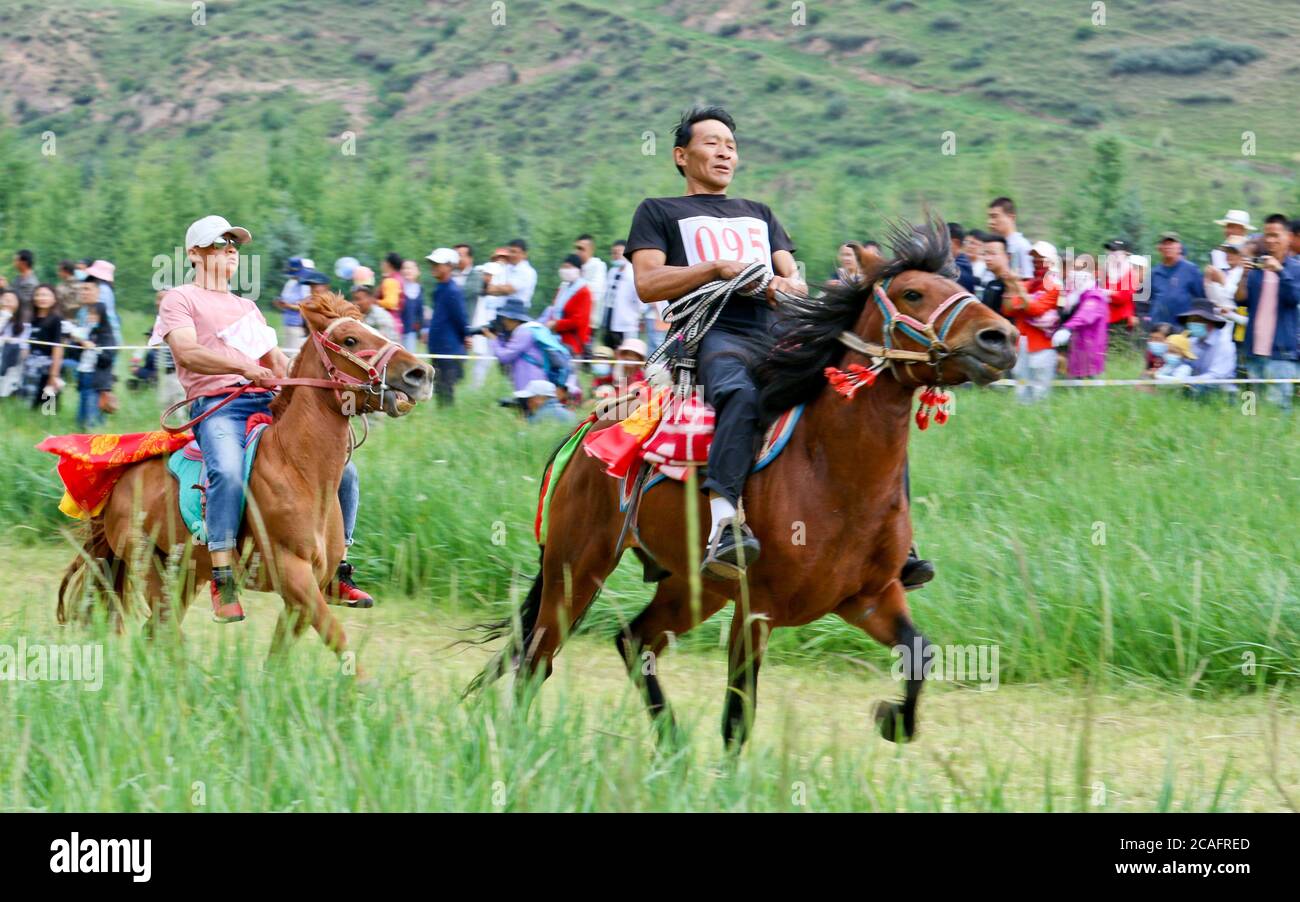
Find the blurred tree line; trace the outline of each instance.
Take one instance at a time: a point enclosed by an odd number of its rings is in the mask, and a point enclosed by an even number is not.
[[[524,236],[539,274],[539,301],[554,294],[558,264],[578,234],[592,233],[604,257],[612,240],[625,237],[635,206],[645,196],[679,194],[682,184],[665,150],[634,170],[609,160],[582,167],[561,159],[506,158],[484,150],[465,152],[433,140],[413,155],[399,140],[365,139],[353,156],[330,134],[327,113],[308,108],[281,127],[210,131],[201,142],[185,134],[135,147],[125,142],[66,148],[51,155],[38,153],[30,136],[0,128],[0,271],[11,275],[10,260],[18,247],[35,251],[40,278],[53,281],[59,259],[103,258],[117,264],[119,304],[141,310],[152,303],[157,257],[174,259],[189,221],[214,212],[251,229],[255,240],[248,252],[259,255],[260,301],[277,295],[285,262],[293,254],[309,256],[330,275],[336,258],[353,255],[374,269],[389,250],[419,261],[436,246],[470,242],[481,263],[493,247]],[[828,166],[815,175],[776,181],[740,172],[737,193],[769,202],[794,238],[810,282],[830,277],[840,241],[880,236],[886,217],[920,218],[922,201],[969,227],[983,227],[986,200],[1003,193],[1017,198],[1027,235],[1095,254],[1108,237],[1121,236],[1147,251],[1157,229],[1178,228],[1198,261],[1219,236],[1212,222],[1229,205],[1251,207],[1191,183],[1180,196],[1159,199],[1163,212],[1153,220],[1128,179],[1124,149],[1116,139],[1102,136],[1090,147],[1091,161],[1054,214],[1024,190],[1008,147],[996,148],[980,161],[984,178],[938,180],[923,198],[893,186],[888,178],[864,178],[859,165]],[[1050,229],[1026,226],[1030,216]]]

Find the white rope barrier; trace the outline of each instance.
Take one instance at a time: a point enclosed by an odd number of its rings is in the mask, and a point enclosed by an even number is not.
[[[1108,387],[1259,384],[1300,384],[1300,378],[1274,379],[1233,378],[1223,379],[1200,379],[1192,378],[1145,379],[1056,379],[1051,382],[1053,387]],[[410,352],[418,358],[431,360],[496,361],[497,357],[490,355],[456,354],[433,354]],[[84,350],[80,345],[15,338],[11,336],[0,336],[0,344],[13,343]],[[97,351],[140,351],[157,350],[164,346],[123,345],[119,346],[96,346]],[[570,361],[575,364],[614,364],[619,362],[611,358],[575,358]],[[1000,379],[989,385],[1002,387],[1030,384],[1010,379]],[[298,351],[288,348],[279,348],[288,356],[294,356]]]

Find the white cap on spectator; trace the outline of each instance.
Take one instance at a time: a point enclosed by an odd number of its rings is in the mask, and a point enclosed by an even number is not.
[[[1044,240],[1040,240],[1034,242],[1031,246],[1031,251],[1048,260],[1057,260],[1059,256],[1055,246],[1049,242]]]
[[[211,215],[202,218],[191,224],[187,230],[185,240],[185,249],[208,247],[216,239],[228,234],[233,235],[241,245],[251,242],[251,233],[245,228],[232,226],[223,216]]]
[[[525,399],[538,396],[552,398],[556,397],[556,388],[554,384],[549,381],[542,379],[536,379],[530,381],[524,389],[514,392],[514,397],[521,399]]]
[[[460,261],[460,256],[458,252],[453,249],[445,247],[439,247],[426,256],[426,259],[436,264],[442,264],[457,265]]]

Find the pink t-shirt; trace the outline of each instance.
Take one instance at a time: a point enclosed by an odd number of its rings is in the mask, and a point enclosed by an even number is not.
[[[190,283],[164,293],[150,344],[162,343],[169,333],[179,328],[191,327],[195,330],[197,342],[204,349],[230,359],[234,370],[258,365],[259,358],[276,345],[275,334],[254,302],[227,292],[212,291]],[[216,394],[245,381],[240,374],[209,375],[197,374],[184,368],[177,362],[177,375],[189,399]]]

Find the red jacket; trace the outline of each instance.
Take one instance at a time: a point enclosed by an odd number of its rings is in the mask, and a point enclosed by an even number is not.
[[[1031,325],[1029,321],[1058,306],[1060,291],[1059,283],[1050,270],[1036,273],[1035,278],[1023,281],[1023,287],[1029,298],[1028,303],[1013,293],[1007,293],[1003,299],[1002,313],[1011,319],[1021,335],[1026,336],[1029,353],[1051,349],[1051,334]]]
[[[558,318],[551,328],[575,356],[581,356],[590,338],[591,330],[590,321],[592,302],[592,297],[589,287],[584,284],[567,301],[562,311],[557,311]]]
[[[1109,267],[1105,267],[1100,282],[1100,287],[1110,292],[1108,323],[1112,324],[1127,320],[1136,315],[1134,300],[1136,276],[1131,266],[1127,266],[1111,274]]]

